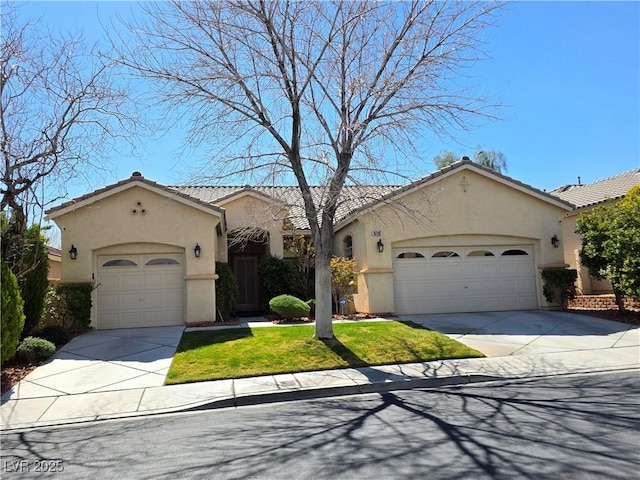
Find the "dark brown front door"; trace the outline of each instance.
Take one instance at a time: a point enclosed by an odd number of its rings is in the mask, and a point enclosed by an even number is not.
[[[258,275],[258,256],[235,256],[233,260],[234,271],[238,287],[238,300],[236,309],[241,312],[255,311],[260,310],[259,288]]]

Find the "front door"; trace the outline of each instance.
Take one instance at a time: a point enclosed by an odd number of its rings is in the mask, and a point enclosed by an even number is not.
[[[238,288],[238,300],[236,308],[239,312],[243,312],[256,311],[260,310],[258,271],[258,256],[235,256],[233,260],[234,271]]]

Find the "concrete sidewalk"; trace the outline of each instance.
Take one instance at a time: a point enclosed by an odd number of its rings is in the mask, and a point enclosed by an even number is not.
[[[152,383],[163,378],[183,329],[140,332],[114,331],[80,337],[84,342],[61,354],[68,356],[97,351],[111,351],[110,370],[100,363],[82,366],[78,363],[72,377],[83,381],[66,388],[73,391],[33,391],[34,385],[42,386],[45,371],[38,372],[33,384],[18,385],[10,395],[3,396],[1,411],[3,430],[92,421],[188,410],[242,405],[308,398],[446,385],[501,379],[516,379],[554,375],[640,369],[640,328],[578,315],[543,312],[493,312],[495,313],[415,316],[409,319],[433,328],[438,323],[441,331],[492,356],[479,359],[450,360],[421,363],[299,373],[166,386]],[[99,370],[104,374],[115,375],[109,387],[91,388]],[[120,350],[95,349],[98,337],[102,343],[114,341]],[[132,356],[119,355],[137,347],[147,349]],[[83,392],[76,385],[88,382]],[[55,384],[58,389],[61,377],[57,377]],[[136,385],[135,378],[146,383]],[[252,328],[266,324],[251,324]],[[135,373],[134,378],[123,378]]]

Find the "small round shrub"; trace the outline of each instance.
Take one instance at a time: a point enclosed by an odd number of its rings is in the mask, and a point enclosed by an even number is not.
[[[269,303],[270,309],[286,319],[298,318],[307,316],[310,311],[310,305],[296,297],[289,295],[279,295],[279,296],[272,298]]]
[[[26,337],[17,348],[15,358],[29,362],[38,362],[48,358],[55,353],[56,349],[55,345],[49,341],[41,338],[33,337]]]
[[[71,339],[71,335],[67,329],[59,325],[48,325],[34,332],[33,332],[32,336],[48,340],[49,341],[56,345],[62,345],[67,343]]]

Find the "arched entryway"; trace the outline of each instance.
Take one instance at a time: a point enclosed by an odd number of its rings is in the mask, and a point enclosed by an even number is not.
[[[236,310],[239,314],[249,315],[253,313],[262,313],[264,306],[264,302],[261,296],[260,280],[258,272],[258,265],[261,257],[270,253],[268,231],[253,232],[248,239],[239,237],[239,232],[231,232],[228,251],[229,257],[229,263],[234,273],[238,287],[238,296]]]

